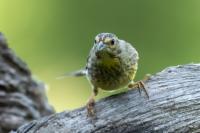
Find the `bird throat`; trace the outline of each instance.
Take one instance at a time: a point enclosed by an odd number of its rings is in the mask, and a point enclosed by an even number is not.
[[[96,54],[98,64],[106,67],[112,67],[120,64],[119,58],[113,56],[108,54],[105,55],[101,54]]]

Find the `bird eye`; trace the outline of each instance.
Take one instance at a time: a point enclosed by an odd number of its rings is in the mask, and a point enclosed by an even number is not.
[[[115,44],[115,40],[113,38],[110,43],[112,44],[110,45],[114,45]]]
[[[95,38],[94,42],[96,45],[97,42]]]

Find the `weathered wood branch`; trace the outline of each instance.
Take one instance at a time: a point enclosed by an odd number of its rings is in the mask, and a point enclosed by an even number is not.
[[[33,120],[52,114],[54,112],[52,107],[48,104],[45,93],[45,89],[43,84],[33,79],[30,71],[24,62],[20,60],[8,46],[6,40],[2,34],[1,32],[0,34],[0,133],[7,133],[11,130],[17,129],[21,125]]]
[[[191,64],[187,65],[170,67],[158,73],[150,78],[146,83],[150,97],[148,100],[144,95],[141,96],[137,90],[134,90],[123,93],[105,98],[101,100],[96,103],[96,118],[88,118],[86,115],[86,110],[84,107],[68,112],[64,112],[49,116],[22,126],[17,131],[17,133],[89,133],[132,133],[139,132],[137,133],[152,132],[200,132],[200,64]]]

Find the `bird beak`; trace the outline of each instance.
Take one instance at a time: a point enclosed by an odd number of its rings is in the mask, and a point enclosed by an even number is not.
[[[101,51],[105,49],[106,48],[106,44],[105,44],[101,42],[100,42],[97,47],[97,51]]]

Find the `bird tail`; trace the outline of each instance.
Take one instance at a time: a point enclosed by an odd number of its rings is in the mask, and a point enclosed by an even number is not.
[[[62,75],[57,77],[56,79],[61,79],[72,76],[77,77],[85,76],[87,72],[86,69],[80,69],[82,70],[78,70],[73,72],[66,73]]]

